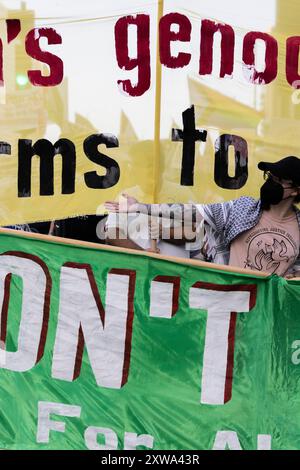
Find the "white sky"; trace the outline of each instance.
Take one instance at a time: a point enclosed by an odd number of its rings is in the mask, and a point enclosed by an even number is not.
[[[123,109],[129,117],[140,139],[153,138],[155,84],[156,16],[157,2],[144,0],[72,0],[26,0],[27,9],[35,9],[38,25],[53,26],[62,35],[63,44],[57,47],[49,46],[50,51],[60,56],[64,62],[66,76],[69,82],[69,112],[71,120],[77,112],[91,120],[94,126],[101,132],[109,132],[118,134],[120,113]],[[197,74],[199,58],[200,22],[202,18],[211,18],[228,23],[235,28],[237,45],[236,50],[237,70],[241,59],[239,55],[242,36],[250,30],[270,31],[275,21],[275,0],[252,0],[248,2],[237,0],[165,0],[164,5],[165,12],[177,11],[187,15],[192,23],[192,44],[180,48],[192,52],[192,60],[190,65],[182,71],[167,70],[163,69],[162,125],[161,130],[162,137],[169,137],[171,124],[174,120],[180,123],[182,111],[190,106],[187,87],[187,75],[199,79]],[[134,76],[134,72],[124,72],[119,70],[115,59],[114,26],[118,18],[128,13],[143,13],[151,14],[152,87],[144,96],[138,98],[126,97],[120,94],[117,85],[117,80]],[[253,104],[253,87],[239,79],[237,74],[237,80],[227,80],[210,77],[201,80],[209,85],[247,104]],[[0,0],[1,4],[10,9],[20,8],[21,0]],[[76,22],[84,18],[85,22]]]

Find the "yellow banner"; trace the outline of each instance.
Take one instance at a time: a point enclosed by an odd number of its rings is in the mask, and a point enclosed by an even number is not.
[[[0,33],[0,120],[1,126],[0,149],[0,225],[57,219],[84,214],[103,214],[103,201],[116,198],[124,191],[145,202],[214,202],[227,200],[243,195],[258,197],[263,174],[256,168],[259,161],[274,161],[289,155],[299,155],[300,79],[298,72],[300,6],[292,0],[239,2],[235,0],[192,0],[138,1],[116,0],[110,5],[106,2],[59,0],[48,4],[34,0],[12,2],[3,0],[0,5],[1,16]]]

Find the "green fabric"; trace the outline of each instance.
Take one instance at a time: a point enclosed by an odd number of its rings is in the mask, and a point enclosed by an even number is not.
[[[84,433],[89,426],[109,428],[118,435],[118,449],[124,449],[124,433],[148,434],[154,437],[154,449],[212,449],[218,431],[235,431],[243,449],[257,449],[257,435],[271,435],[273,449],[300,449],[300,366],[292,361],[296,340],[300,340],[300,284],[274,276],[264,278],[236,274],[223,271],[167,261],[163,259],[106,250],[75,246],[1,233],[0,238],[1,253],[16,251],[38,256],[47,266],[52,277],[51,309],[44,355],[35,367],[25,373],[0,369],[0,447],[8,449],[86,449]],[[60,270],[65,262],[88,263],[92,268],[104,307],[107,272],[113,268],[134,270],[136,275],[130,368],[127,382],[120,390],[98,387],[85,349],[80,375],[73,383],[51,378],[53,350],[56,332],[59,302]],[[224,405],[200,405],[201,379],[207,314],[205,310],[189,308],[189,288],[199,281],[221,285],[257,285],[256,305],[249,313],[238,313],[236,322],[232,398]],[[150,283],[157,275],[180,276],[179,308],[172,319],[149,317]],[[51,416],[52,420],[66,422],[65,433],[50,431],[49,444],[37,443],[38,404],[42,401],[81,406],[81,418]],[[6,349],[13,352],[17,350],[22,296],[22,279],[13,275],[10,296]],[[99,435],[98,444],[104,443]],[[1,286],[5,282],[1,274]]]

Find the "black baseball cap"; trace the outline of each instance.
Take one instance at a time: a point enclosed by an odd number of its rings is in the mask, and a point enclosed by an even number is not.
[[[273,163],[269,162],[258,162],[258,168],[263,171],[269,171],[273,175],[279,178],[293,181],[295,184],[300,186],[300,158],[293,156],[288,156],[278,161]]]

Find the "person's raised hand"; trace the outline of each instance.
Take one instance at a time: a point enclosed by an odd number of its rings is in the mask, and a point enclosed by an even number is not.
[[[105,201],[104,206],[108,211],[113,212],[136,212],[138,209],[138,204],[139,204],[137,199],[131,196],[126,193],[122,193],[122,197],[119,202],[113,201]]]
[[[144,250],[145,251],[149,253],[153,253],[160,254],[160,250],[156,245],[155,247],[151,247]]]
[[[162,232],[161,219],[158,217],[152,216],[154,217],[149,217],[149,235],[151,240],[159,240],[161,237],[162,236]]]

